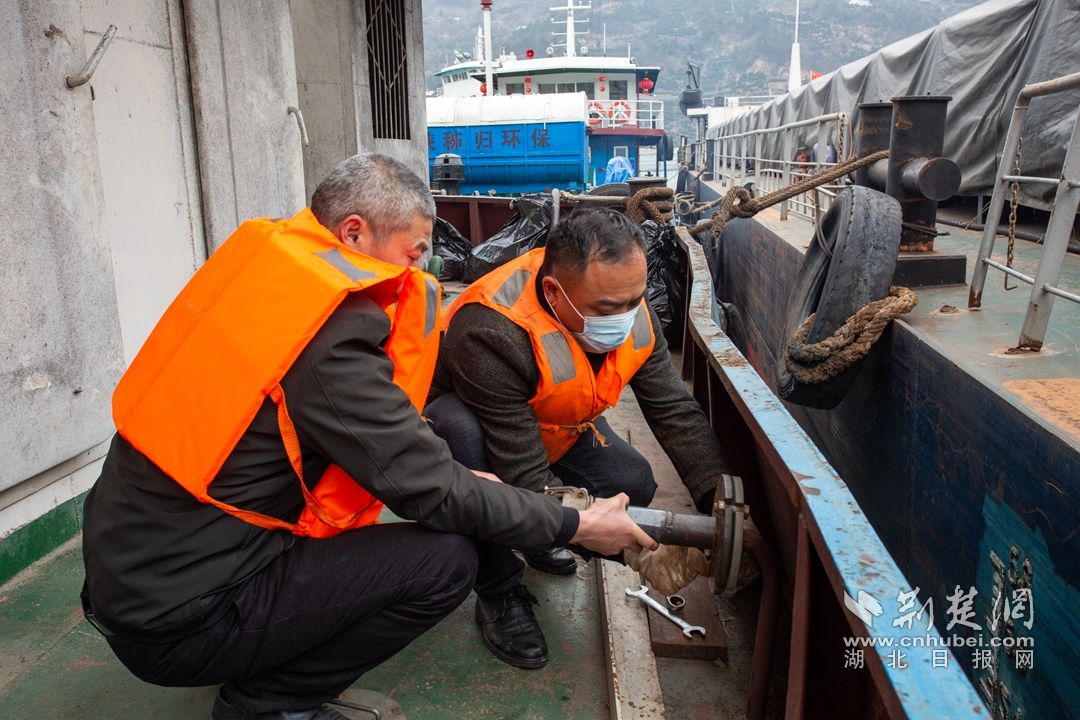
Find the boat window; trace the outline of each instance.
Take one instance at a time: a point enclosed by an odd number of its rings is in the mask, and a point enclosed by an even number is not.
[[[628,99],[628,80],[612,80],[609,84],[609,98],[612,100],[623,100]]]
[[[524,94],[524,83],[507,83],[505,87],[505,94],[511,95],[516,94]]]
[[[594,83],[577,83],[575,90],[577,92],[584,92],[587,96],[588,99],[594,99],[595,91],[595,87]]]
[[[552,83],[539,83],[539,94],[554,94],[556,91],[556,85]]]
[[[557,92],[562,93],[572,93],[576,91],[574,83],[557,83]]]
[[[628,146],[613,146],[613,156],[628,157]]]

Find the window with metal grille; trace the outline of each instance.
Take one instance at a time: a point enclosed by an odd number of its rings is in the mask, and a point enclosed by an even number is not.
[[[409,89],[406,45],[405,0],[366,0],[367,42],[373,138],[410,139]]]

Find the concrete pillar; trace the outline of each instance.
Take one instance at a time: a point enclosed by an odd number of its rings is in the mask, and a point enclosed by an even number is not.
[[[308,126],[310,145],[304,149],[304,173],[308,200],[317,184],[338,161],[359,151],[384,153],[403,162],[425,179],[428,172],[422,25],[420,2],[405,0],[403,7],[405,64],[406,71],[401,87],[394,90],[408,95],[408,129],[405,138],[379,138],[374,133],[371,72],[367,18],[370,7],[364,0],[292,0],[292,13],[299,101]],[[391,44],[384,39],[374,50],[384,53]]]
[[[261,216],[281,217],[293,214],[305,205],[301,136],[296,119],[287,109],[298,104],[295,57],[289,0],[188,0],[184,5],[200,175],[207,242],[211,249],[218,247],[244,219]]]
[[[356,153],[358,136],[356,121],[357,105],[353,64],[354,14],[347,0],[294,0],[292,4],[292,18],[299,104],[306,122],[310,143],[303,151],[306,198],[308,202],[317,185],[339,161]]]

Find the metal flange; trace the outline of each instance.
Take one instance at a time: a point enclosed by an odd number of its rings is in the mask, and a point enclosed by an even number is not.
[[[738,580],[742,555],[743,525],[749,514],[749,509],[745,503],[741,476],[722,474],[718,480],[713,512],[717,525],[717,530],[713,548],[712,567],[715,591],[719,593],[729,594],[734,591]]]

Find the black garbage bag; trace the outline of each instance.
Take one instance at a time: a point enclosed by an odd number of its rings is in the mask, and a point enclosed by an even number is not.
[[[511,205],[517,214],[509,220],[490,238],[472,249],[465,281],[472,282],[499,266],[531,250],[544,245],[551,225],[552,203],[550,196],[538,195],[525,195],[514,200]]]
[[[662,332],[670,343],[680,347],[683,336],[687,270],[686,258],[677,243],[675,228],[668,224],[660,224],[650,220],[641,225],[647,241],[647,282],[646,297],[649,304],[660,319]]]
[[[432,252],[443,259],[443,266],[438,278],[441,282],[448,281],[463,281],[466,275],[472,248],[471,244],[452,224],[441,218],[435,217],[432,239]]]

